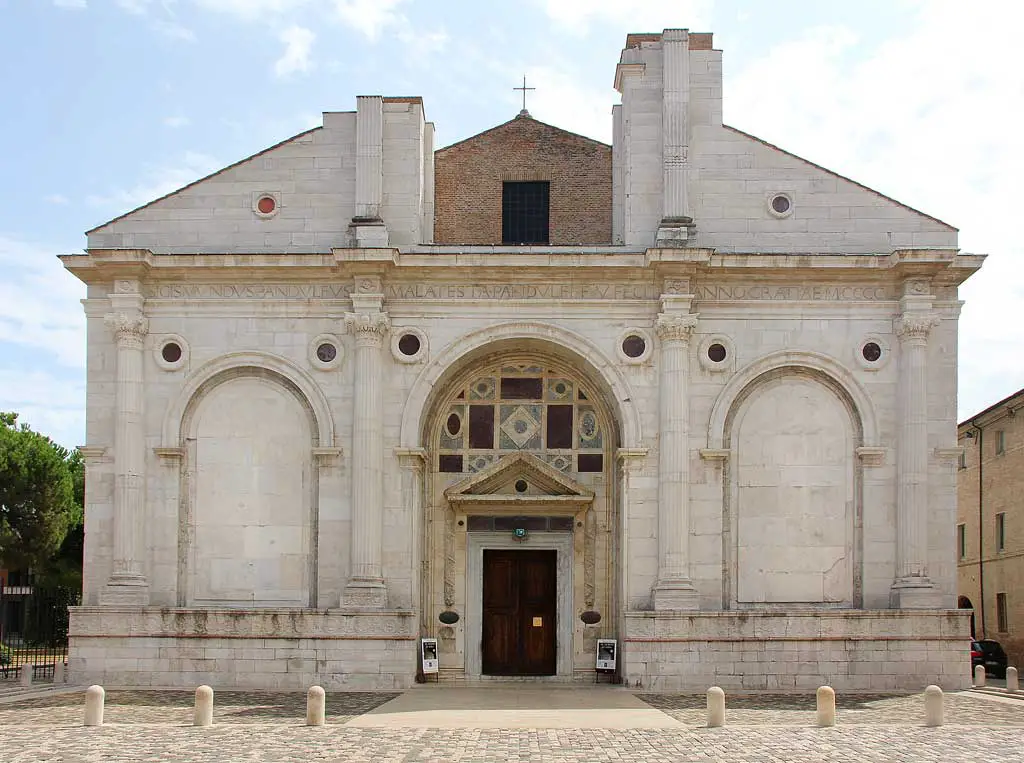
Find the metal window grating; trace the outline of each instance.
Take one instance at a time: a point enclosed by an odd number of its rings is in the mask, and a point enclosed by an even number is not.
[[[503,183],[502,206],[502,241],[506,244],[549,244],[549,181],[533,181],[519,182],[507,181]]]

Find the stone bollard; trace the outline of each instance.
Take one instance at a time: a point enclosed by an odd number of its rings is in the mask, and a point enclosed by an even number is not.
[[[54,665],[53,684],[57,685],[65,683],[66,679],[66,667],[63,659],[59,659]]]
[[[33,676],[33,664],[24,663],[20,666],[19,681],[21,687],[31,687]]]
[[[92,685],[86,691],[84,722],[83,726],[102,726],[104,721],[104,710],[105,692],[102,686],[96,685]]]
[[[306,725],[311,726],[323,726],[325,723],[325,691],[322,687],[315,685],[308,690],[307,697]]]
[[[1019,676],[1017,667],[1007,667],[1005,677],[1007,691],[1019,691]]]
[[[925,725],[929,727],[943,726],[944,716],[944,701],[942,689],[935,685],[929,685],[925,690],[925,710],[926,720]]]
[[[836,722],[836,713],[835,692],[830,686],[822,686],[817,689],[816,695],[817,705],[817,726],[824,727],[834,726]]]
[[[974,667],[974,686],[979,687],[984,687],[986,684],[986,674],[984,666],[979,665]]]
[[[724,690],[719,687],[710,687],[707,691],[707,727],[720,727],[724,726],[725,720],[725,695]]]
[[[196,690],[195,695],[194,726],[210,726],[213,722],[213,711],[214,693],[211,687],[204,685],[200,685]]]

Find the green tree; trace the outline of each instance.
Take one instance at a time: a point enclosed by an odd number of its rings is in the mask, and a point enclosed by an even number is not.
[[[76,503],[76,477],[73,472],[80,460],[42,434],[32,431],[26,424],[18,425],[17,414],[0,412],[0,563],[9,568],[41,568],[61,548],[70,527],[81,523],[82,513],[81,503]]]

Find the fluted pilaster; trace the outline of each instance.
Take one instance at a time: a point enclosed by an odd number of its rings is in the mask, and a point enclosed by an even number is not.
[[[908,309],[914,306],[905,306],[904,311],[895,322],[894,329],[899,339],[900,352],[899,383],[899,435],[897,465],[897,537],[896,574],[891,596],[893,605],[900,608],[926,608],[938,605],[938,596],[928,574],[928,410],[927,406],[928,348],[929,333],[939,322],[938,316],[929,309]]]
[[[101,594],[101,602],[115,604],[148,604],[148,584],[142,567],[145,469],[143,406],[143,355],[145,335],[148,331],[148,321],[139,309],[107,314],[105,324],[114,333],[117,349],[115,400],[116,407],[114,445],[115,481],[113,516],[113,539],[112,572],[106,588]]]
[[[380,310],[367,310],[346,314],[346,325],[355,338],[353,413],[351,559],[351,576],[342,597],[342,605],[348,607],[383,608],[386,604],[386,590],[382,574],[383,448],[382,350],[389,327],[388,315]]]
[[[658,578],[653,591],[653,602],[656,610],[699,609],[698,596],[690,578],[689,561],[689,487],[688,420],[689,340],[698,322],[695,314],[662,312],[655,325],[660,341],[660,377],[659,382],[660,418],[658,530]]]

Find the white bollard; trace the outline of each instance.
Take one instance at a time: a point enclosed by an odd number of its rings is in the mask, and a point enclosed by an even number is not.
[[[210,726],[213,722],[213,713],[214,693],[211,687],[205,685],[201,685],[196,689],[195,696],[194,721],[194,726]]]
[[[816,695],[817,707],[817,726],[824,727],[834,726],[836,722],[836,713],[835,692],[830,686],[822,686],[817,689]]]
[[[307,698],[306,725],[311,726],[323,726],[325,723],[325,690],[317,684],[308,689]]]
[[[979,665],[974,667],[974,686],[979,687],[984,687],[986,684],[986,674],[984,666]]]
[[[54,665],[53,683],[56,685],[62,684],[66,682],[65,671],[66,666],[63,659],[58,659]]]
[[[707,691],[707,727],[720,727],[724,726],[725,720],[725,695],[724,690],[719,687],[710,687]]]
[[[21,687],[31,687],[33,676],[33,665],[28,663],[24,663],[20,666],[19,681]]]
[[[92,685],[86,691],[84,722],[83,726],[102,726],[104,721],[104,709],[105,693],[103,687],[98,685]]]
[[[925,690],[925,704],[926,726],[931,727],[942,726],[944,721],[944,701],[942,689],[935,685],[929,685]]]

